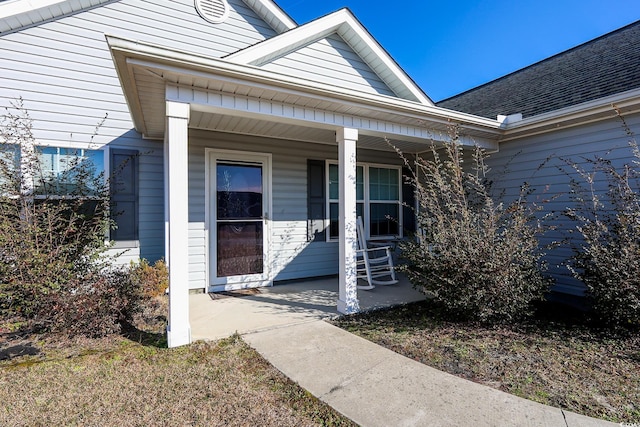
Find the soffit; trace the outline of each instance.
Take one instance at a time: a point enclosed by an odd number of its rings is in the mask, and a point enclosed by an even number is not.
[[[7,32],[14,31],[49,20],[79,12],[86,9],[110,2],[115,0],[11,0],[0,3],[0,34]]]

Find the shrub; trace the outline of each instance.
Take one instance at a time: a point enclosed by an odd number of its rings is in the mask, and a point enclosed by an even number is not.
[[[82,153],[66,153],[58,158],[64,166],[62,173],[51,174],[44,165],[44,152],[40,152],[32,131],[32,120],[19,99],[0,119],[0,316],[26,319],[40,329],[96,336],[117,331],[138,309],[141,296],[139,285],[133,282],[125,270],[111,268],[112,258],[106,256],[105,236],[111,225],[109,214],[109,186],[102,173],[97,173],[90,157]]]
[[[157,261],[151,266],[146,259],[142,259],[138,262],[131,262],[130,267],[131,280],[139,286],[140,286],[145,297],[150,298],[156,297],[164,294],[168,287],[169,283],[167,266],[163,259]]]
[[[114,268],[100,272],[91,271],[84,277],[68,281],[61,290],[51,293],[44,298],[48,306],[48,311],[46,315],[40,315],[34,319],[36,326],[48,331],[62,333],[73,336],[80,335],[91,337],[99,337],[121,332],[123,326],[130,324],[135,314],[141,311],[143,296],[140,286],[132,281],[130,273],[127,268]]]
[[[486,176],[488,169],[485,163],[486,155],[480,147],[472,148],[471,168],[467,171],[463,166],[463,149],[456,129],[453,128],[450,141],[444,144],[444,159],[439,148],[432,144],[430,158],[416,160],[414,176],[409,178],[414,187],[418,207],[416,214],[417,228],[421,231],[417,239],[401,244],[402,255],[406,262],[402,269],[418,289],[433,296],[449,314],[464,318],[486,322],[510,321],[528,315],[533,301],[542,300],[550,285],[550,281],[542,275],[543,264],[537,238],[545,229],[535,215],[539,207],[527,204],[526,197],[531,191],[523,184],[519,197],[508,205],[493,199]]]
[[[577,223],[575,229],[581,238],[574,240],[574,255],[569,261],[568,266],[574,276],[585,283],[587,290],[587,296],[592,304],[594,312],[601,321],[612,326],[640,326],[640,151],[633,134],[622,116],[618,113],[627,135],[633,161],[617,167],[608,159],[602,156],[582,159],[587,163],[588,170],[573,161],[564,159],[566,163],[578,173],[580,180],[571,179],[571,191],[574,207],[566,210],[565,214]],[[606,189],[598,188],[604,181],[607,185]],[[605,176],[603,180],[598,180],[599,173]]]

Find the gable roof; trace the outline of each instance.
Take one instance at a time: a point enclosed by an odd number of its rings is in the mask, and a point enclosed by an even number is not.
[[[400,67],[346,7],[337,11],[281,34],[229,55],[225,59],[232,62],[259,67],[311,44],[335,34],[341,37],[398,97],[428,105],[433,106],[433,102],[427,96]]]
[[[522,113],[523,117],[529,117],[584,103],[630,90],[640,88],[640,20],[629,25],[488,83],[437,103],[438,106],[494,119],[499,115],[506,115]]]
[[[98,6],[105,3],[113,2],[115,0],[6,0],[0,2],[0,33],[18,30],[22,28]],[[298,26],[273,0],[242,0],[259,16],[273,28],[276,32],[281,33]]]

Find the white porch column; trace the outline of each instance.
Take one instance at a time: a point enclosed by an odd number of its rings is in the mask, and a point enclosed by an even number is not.
[[[188,255],[188,125],[190,109],[190,104],[166,101],[166,128],[164,144],[165,184],[165,252],[169,268],[169,313],[167,333],[169,347],[175,347],[191,343],[191,331],[189,317]]]
[[[339,244],[339,298],[337,306],[339,312],[345,314],[355,313],[359,311],[359,305],[357,295],[356,251],[357,247],[356,214],[356,142],[358,138],[358,130],[351,128],[340,128],[336,135],[339,153],[339,217],[340,221]]]

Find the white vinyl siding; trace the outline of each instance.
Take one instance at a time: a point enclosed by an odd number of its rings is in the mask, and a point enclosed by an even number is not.
[[[321,40],[262,66],[267,70],[351,89],[369,93],[373,93],[393,96],[397,96],[382,80],[353,50],[339,35],[333,35]]]
[[[338,245],[334,242],[316,241],[309,243],[307,237],[307,159],[337,159],[337,146],[227,134],[195,130],[190,130],[189,142],[189,261],[191,288],[205,288],[208,284],[206,263],[208,239],[206,228],[205,208],[206,164],[205,148],[228,149],[232,146],[234,151],[272,153],[272,213],[270,217],[271,234],[269,237],[271,254],[268,265],[272,278],[277,281],[338,274]],[[391,164],[400,165],[400,161],[396,153],[365,151],[358,151],[357,155],[365,161],[380,163],[386,161]]]
[[[164,204],[162,142],[144,141],[134,129],[106,41],[105,34],[140,40],[183,51],[216,57],[220,57],[273,36],[275,32],[241,0],[229,0],[230,17],[223,24],[211,24],[200,17],[195,9],[193,0],[119,0],[78,12],[67,11],[69,15],[0,35],[0,108],[21,97],[34,122],[34,134],[39,144],[65,147],[100,149],[111,147],[139,151],[139,246],[128,249],[118,260],[124,263],[142,256],[152,261],[164,256]],[[93,137],[97,124],[105,117],[104,123]],[[111,253],[120,253],[115,248]]]
[[[504,190],[507,200],[517,197],[521,185],[527,181],[535,191],[528,199],[544,206],[544,213],[554,213],[551,223],[559,228],[546,234],[541,243],[545,245],[568,238],[576,239],[576,234],[570,235],[567,230],[575,228],[575,224],[561,214],[570,204],[570,177],[581,180],[561,158],[569,159],[591,171],[591,167],[584,159],[593,159],[595,155],[604,156],[618,166],[634,160],[628,146],[628,139],[619,119],[613,118],[609,120],[579,126],[509,142],[501,143],[499,152],[491,155],[488,163],[492,169],[491,173],[496,183],[496,194]],[[548,251],[547,259],[549,266],[549,272],[557,282],[556,291],[582,296],[584,289],[582,284],[572,278],[568,270],[563,264],[573,253],[568,243],[563,243],[556,248]],[[640,114],[626,117],[627,122],[636,135],[640,133]],[[598,187],[604,190],[607,184],[599,179]],[[596,177],[604,178],[601,172]]]
[[[272,153],[272,213],[270,217],[271,236],[268,236],[271,252],[268,267],[274,281],[336,274],[338,265],[337,246],[319,242],[307,243],[307,177],[306,166],[308,158],[324,158],[337,156],[337,148],[327,145],[301,143],[289,141],[250,137],[193,130],[190,134],[189,159],[189,261],[191,288],[205,288],[208,284],[206,264],[208,238],[205,227],[205,203],[206,163],[205,148],[233,149],[239,151]]]
[[[0,67],[3,71],[0,87],[1,106],[7,105],[10,100],[22,97],[33,118],[37,139],[68,141],[70,134],[80,141],[88,138],[100,118],[109,115],[94,143],[106,143],[123,134],[132,127],[129,114],[105,39],[105,33],[153,43],[184,51],[213,56],[223,56],[276,34],[240,0],[231,1],[232,14],[225,23],[216,25],[206,22],[197,13],[191,0],[165,1],[122,0],[64,17],[16,32],[0,35]]]

